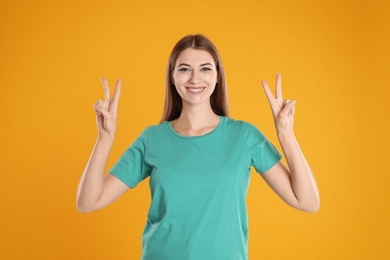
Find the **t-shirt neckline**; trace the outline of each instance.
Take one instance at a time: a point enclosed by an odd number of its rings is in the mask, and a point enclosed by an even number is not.
[[[220,120],[218,124],[214,129],[207,133],[203,135],[189,136],[182,135],[177,132],[173,127],[171,121],[167,121],[168,126],[171,131],[177,136],[181,138],[188,139],[193,139],[206,137],[213,134],[214,133],[220,129],[222,125],[225,118],[224,116],[220,116]]]

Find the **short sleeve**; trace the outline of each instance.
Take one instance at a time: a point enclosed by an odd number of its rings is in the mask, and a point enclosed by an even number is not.
[[[245,136],[247,145],[250,151],[252,159],[251,160],[251,165],[255,168],[258,173],[264,173],[277,163],[282,157],[282,156],[268,139],[254,126],[246,122]]]
[[[148,127],[141,134],[123,154],[110,170],[109,172],[120,180],[128,186],[134,188],[138,185],[137,184],[149,176],[151,168],[145,161],[145,157],[147,144],[147,133]]]

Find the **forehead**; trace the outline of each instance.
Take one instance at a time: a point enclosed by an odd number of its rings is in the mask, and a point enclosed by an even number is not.
[[[195,49],[191,48],[187,48],[180,53],[177,59],[176,64],[177,65],[184,63],[191,65],[197,65],[206,63],[210,63],[215,65],[215,61],[210,53],[204,50]]]

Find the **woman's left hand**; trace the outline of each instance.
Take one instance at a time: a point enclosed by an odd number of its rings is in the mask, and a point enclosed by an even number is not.
[[[296,101],[288,100],[284,100],[282,96],[281,74],[277,72],[276,79],[276,88],[275,97],[272,93],[267,83],[263,79],[261,82],[271,107],[274,119],[276,129],[278,133],[293,133],[293,125]]]

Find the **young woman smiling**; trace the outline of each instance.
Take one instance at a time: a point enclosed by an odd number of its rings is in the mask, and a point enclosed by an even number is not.
[[[104,171],[116,132],[117,112],[121,83],[119,79],[112,99],[106,79],[103,78],[105,101],[98,101],[95,106],[98,125],[98,139],[80,182],[77,200],[78,210],[82,212],[93,211],[105,207],[131,188],[135,188],[139,182],[149,177],[152,199],[143,235],[142,260],[172,260],[229,259],[233,260],[248,259],[248,224],[246,202],[251,167],[252,165],[279,197],[294,208],[312,213],[319,209],[319,197],[314,177],[303,155],[293,132],[295,101],[282,99],[281,75],[277,73],[276,88],[276,96],[272,94],[266,82],[262,81],[273,115],[278,138],[288,165],[288,168],[280,161],[281,155],[259,130],[250,123],[228,118],[227,96],[224,71],[218,51],[210,40],[201,35],[188,35],[180,40],[173,49],[170,56],[167,69],[165,105],[161,122],[145,129],[106,175]]]

